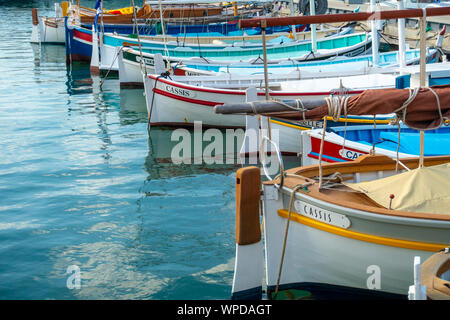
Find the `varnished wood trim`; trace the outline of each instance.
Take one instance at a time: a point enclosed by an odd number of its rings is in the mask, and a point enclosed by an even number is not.
[[[445,280],[441,278],[442,274],[446,272],[450,269],[450,253],[440,252],[435,254],[429,258],[422,264],[421,269],[421,273],[422,283],[426,286],[427,290],[427,297],[432,300],[450,300],[450,282]]]
[[[239,169],[236,174],[236,236],[236,243],[240,245],[246,245],[256,243],[261,240],[260,218],[259,211],[261,178],[260,173],[260,168],[252,166]]]

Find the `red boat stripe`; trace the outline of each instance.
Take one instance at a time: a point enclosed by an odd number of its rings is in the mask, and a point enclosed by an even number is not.
[[[86,41],[91,42],[92,42],[92,35],[93,34],[85,33],[76,29],[74,29],[73,36]]]
[[[180,96],[167,92],[157,88],[154,88],[153,91],[157,94],[158,94],[172,98],[172,99],[179,100],[195,104],[197,104],[214,107],[215,106],[225,104],[221,102],[214,102],[202,100],[193,99]]]
[[[344,148],[341,144],[328,141],[324,140],[323,154],[334,158],[343,160],[348,161],[354,159],[346,158],[342,157],[339,152],[340,150]],[[320,149],[321,139],[315,137],[311,137],[311,151],[316,153],[318,154],[320,153]],[[360,150],[346,146],[345,145],[345,150],[351,151],[357,154],[368,154],[364,151]],[[332,162],[331,160],[325,160],[327,161]],[[309,155],[309,156],[314,157],[313,155]]]

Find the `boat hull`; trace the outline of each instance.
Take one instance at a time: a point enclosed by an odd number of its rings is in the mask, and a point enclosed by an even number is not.
[[[214,106],[226,103],[240,103],[246,101],[246,92],[242,90],[217,89],[190,85],[156,76],[151,75],[145,78],[145,88],[147,109],[149,114],[151,113],[150,124],[155,125],[192,126],[196,120],[202,122],[203,126],[216,127],[245,127],[245,115],[223,115],[214,113]],[[286,100],[301,99],[305,97],[319,99],[329,96],[333,89],[339,87],[342,79],[334,78],[335,79],[320,80],[325,91],[317,91],[317,79],[310,82],[302,81],[302,90],[290,91],[271,92],[271,97],[280,100]],[[355,77],[348,81],[358,82],[362,87],[349,91],[350,95],[357,94],[364,90],[364,85],[373,88],[379,86],[387,86],[389,81],[393,87],[395,78],[389,75],[367,75]],[[262,90],[257,93],[258,100],[265,100],[265,95]],[[293,128],[286,126],[286,131]],[[344,78],[343,83],[347,83]]]
[[[65,31],[66,53],[66,61],[79,61],[90,62],[92,55],[92,25],[77,26],[72,24],[72,20],[65,17]],[[132,34],[136,31],[133,25],[103,25],[105,32],[115,32],[119,34]],[[149,26],[141,28],[140,32],[146,33],[152,31],[152,27]]]
[[[32,35],[31,39],[31,43],[52,44],[65,44],[65,35],[64,18],[58,18],[40,17],[38,25],[33,25]]]
[[[92,54],[92,31],[82,28],[75,27],[69,26],[66,22],[66,61],[68,64],[72,62],[77,61],[90,62]]]
[[[125,42],[127,46],[139,46],[140,43],[144,48],[168,48],[173,49],[177,47],[189,47],[195,49],[221,50],[230,47],[261,47],[260,36],[253,35],[244,37],[243,30],[240,36],[234,35],[237,31],[237,23],[218,24],[191,26],[167,26],[167,36],[163,37],[141,36],[139,40],[122,35],[108,34],[104,34],[103,38],[103,42],[101,46],[102,58],[100,69],[105,71],[105,69],[118,71],[117,54]],[[267,35],[267,41],[279,38],[280,43],[283,43],[284,39],[289,36],[289,33],[281,32],[277,32]],[[296,35],[299,41],[305,41],[310,36],[302,32]],[[319,36],[331,35],[334,30],[320,31]],[[136,57],[130,57],[126,61],[136,61]],[[269,42],[266,46],[274,46],[278,44]],[[152,73],[151,68],[149,64],[147,73]],[[190,36],[186,38],[186,30],[189,32]],[[342,31],[342,35],[346,35],[348,31]],[[201,34],[207,34],[210,36],[198,36]],[[150,61],[153,57],[146,57]],[[227,41],[223,43],[220,39]],[[339,33],[332,36],[336,37]]]
[[[374,146],[369,141],[365,141],[363,137],[370,137],[374,140],[375,146],[375,154],[382,154],[393,158],[397,158],[396,145],[396,141],[392,141],[391,149],[386,148],[381,143],[386,140],[380,137],[380,132],[390,132],[397,136],[398,127],[392,126],[379,126],[374,128],[373,126],[354,126],[350,128],[346,132],[340,128],[331,129],[341,133],[330,132],[326,132],[323,147],[322,160],[329,163],[350,161],[354,160],[363,155],[370,154]],[[318,164],[323,130],[318,129],[301,133],[302,159],[302,165]],[[404,142],[400,137],[400,145],[409,144],[409,150],[413,151],[410,153],[399,151],[398,158],[404,158],[418,156],[418,149],[414,153],[413,142],[409,140]],[[436,130],[428,131],[425,137],[425,142],[428,142],[428,134],[435,135],[442,132],[447,137],[450,132],[450,128],[445,127]],[[410,134],[414,132],[417,134],[417,138],[414,142],[418,143],[418,132],[404,127],[401,132]],[[425,152],[425,156],[437,155],[435,150],[430,149],[431,154],[428,154],[428,148]],[[357,121],[363,123],[364,119],[352,119],[354,125]],[[350,134],[357,137],[361,137],[359,141],[354,141]],[[445,143],[444,135],[441,135],[441,142]],[[367,124],[372,121],[366,119]],[[342,138],[345,134],[346,139]],[[444,153],[449,151],[443,150]]]
[[[412,264],[415,256],[419,256],[424,260],[450,243],[450,221],[436,221],[423,219],[407,218],[375,214],[331,204],[313,198],[304,193],[297,193],[290,225],[279,289],[332,286],[343,289],[348,288],[363,292],[373,290],[375,295],[382,293],[406,296],[410,284],[413,280],[413,271]],[[264,197],[264,232],[266,259],[266,271],[268,294],[273,293],[276,288],[286,223],[290,191],[285,189],[278,199]],[[330,215],[344,217],[350,223],[340,226],[332,225],[327,220]],[[273,185],[264,185],[264,195],[277,193]],[[435,244],[428,248],[426,244]]]

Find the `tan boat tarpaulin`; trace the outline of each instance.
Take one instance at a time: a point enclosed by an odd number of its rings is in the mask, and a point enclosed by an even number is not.
[[[426,167],[405,172],[381,179],[366,182],[356,183],[345,183],[345,185],[355,190],[362,192],[379,204],[386,208],[390,208],[390,194],[394,195],[392,202],[391,208],[397,210],[426,213],[446,214],[450,215],[450,163],[446,163],[441,165]]]

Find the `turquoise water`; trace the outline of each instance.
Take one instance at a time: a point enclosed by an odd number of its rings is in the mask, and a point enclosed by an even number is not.
[[[52,15],[53,1],[0,2],[0,34],[4,35],[0,44],[0,299],[226,299],[230,297],[234,258],[234,181],[236,165],[173,165],[169,159],[171,130],[154,128],[149,136],[147,129],[147,117],[141,91],[119,90],[118,79],[106,79],[101,88],[98,78],[91,78],[87,64],[66,68],[64,46],[47,45],[40,47],[29,43],[31,32],[31,7],[37,7],[40,15]],[[66,271],[71,264],[79,267],[81,276],[80,289],[69,289],[66,282],[71,274]],[[129,1],[111,1],[109,6],[129,5]],[[96,1],[83,1],[92,6]]]

